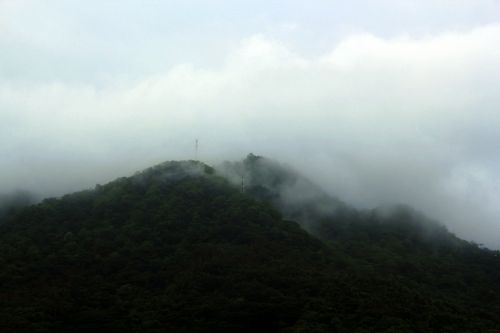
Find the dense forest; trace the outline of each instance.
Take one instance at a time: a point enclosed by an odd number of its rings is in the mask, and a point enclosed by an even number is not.
[[[258,156],[249,155],[244,161],[229,163],[213,168],[197,161],[167,162],[95,188],[42,202],[22,209],[10,209],[0,220],[0,332],[88,332],[93,330],[115,332],[500,332],[500,254],[459,239],[438,223],[405,206],[387,207],[363,211],[355,209],[323,192],[320,188],[290,169]]]

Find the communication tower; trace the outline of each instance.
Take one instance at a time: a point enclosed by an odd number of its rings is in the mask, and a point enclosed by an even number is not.
[[[198,160],[198,156],[199,144],[198,139],[195,139],[195,158],[196,162]]]

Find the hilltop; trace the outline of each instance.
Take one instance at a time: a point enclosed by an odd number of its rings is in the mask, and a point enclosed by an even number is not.
[[[500,260],[497,253],[456,238],[442,226],[407,207],[384,208],[368,211],[359,211],[332,197],[291,169],[264,158],[251,155],[247,159],[215,169],[197,161],[167,162],[95,188],[54,199],[47,199],[39,204],[10,212],[0,226],[0,331],[5,332],[87,332],[93,330],[116,332],[417,332],[473,331],[496,332],[500,324]]]

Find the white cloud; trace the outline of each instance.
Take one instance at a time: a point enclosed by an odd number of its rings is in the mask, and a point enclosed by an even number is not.
[[[239,158],[250,151],[283,160],[302,170],[340,197],[359,206],[367,207],[389,202],[409,203],[446,223],[461,236],[500,247],[500,212],[494,204],[500,196],[500,160],[497,156],[500,139],[500,25],[490,25],[463,32],[448,32],[423,38],[405,37],[386,39],[369,34],[353,35],[344,39],[326,55],[303,57],[286,44],[263,35],[256,35],[245,40],[227,56],[225,64],[218,68],[201,68],[188,64],[180,64],[167,71],[132,82],[116,80],[105,86],[50,82],[26,83],[4,80],[0,85],[0,183],[3,188],[27,187],[53,194],[89,186],[166,159],[192,158],[194,137],[200,139],[202,156],[211,161],[226,158]]]

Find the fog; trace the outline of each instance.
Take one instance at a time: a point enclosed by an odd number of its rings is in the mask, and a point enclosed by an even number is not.
[[[154,57],[145,58],[131,49],[103,50],[101,43],[117,40],[126,45],[127,36],[109,33],[104,40],[92,35],[90,23],[65,32],[59,25],[73,17],[60,7],[52,23],[43,23],[41,33],[33,23],[35,3],[26,1],[23,7],[1,2],[0,8],[21,21],[3,20],[0,28],[0,123],[0,193],[21,189],[47,196],[53,196],[93,186],[167,160],[194,159],[194,140],[199,139],[199,159],[210,164],[243,158],[251,152],[283,162],[303,173],[327,192],[356,207],[369,208],[392,203],[408,204],[443,223],[458,236],[496,248],[500,247],[500,54],[500,19],[484,13],[485,19],[465,20],[467,13],[445,26],[416,20],[413,30],[404,30],[395,23],[382,29],[323,27],[330,39],[304,42],[294,35],[310,36],[315,29],[307,29],[307,21],[296,24],[283,20],[270,27],[266,17],[262,26],[250,23],[219,39],[212,30],[206,33],[209,41],[224,40],[223,46],[198,43],[205,35],[182,35],[195,46],[178,49],[179,41],[157,30],[149,42],[162,50]],[[441,14],[424,1],[437,23]],[[94,50],[80,55],[80,42]],[[100,60],[110,70],[95,69]],[[167,51],[179,52],[178,56],[166,56]],[[479,2],[487,9],[494,2]],[[31,40],[28,36],[30,31],[38,31]],[[131,35],[131,42],[137,42],[137,35]],[[376,26],[376,22],[369,21],[367,27]],[[143,52],[154,54],[154,47]],[[136,61],[148,63],[141,68]],[[473,6],[465,0],[463,6]]]

